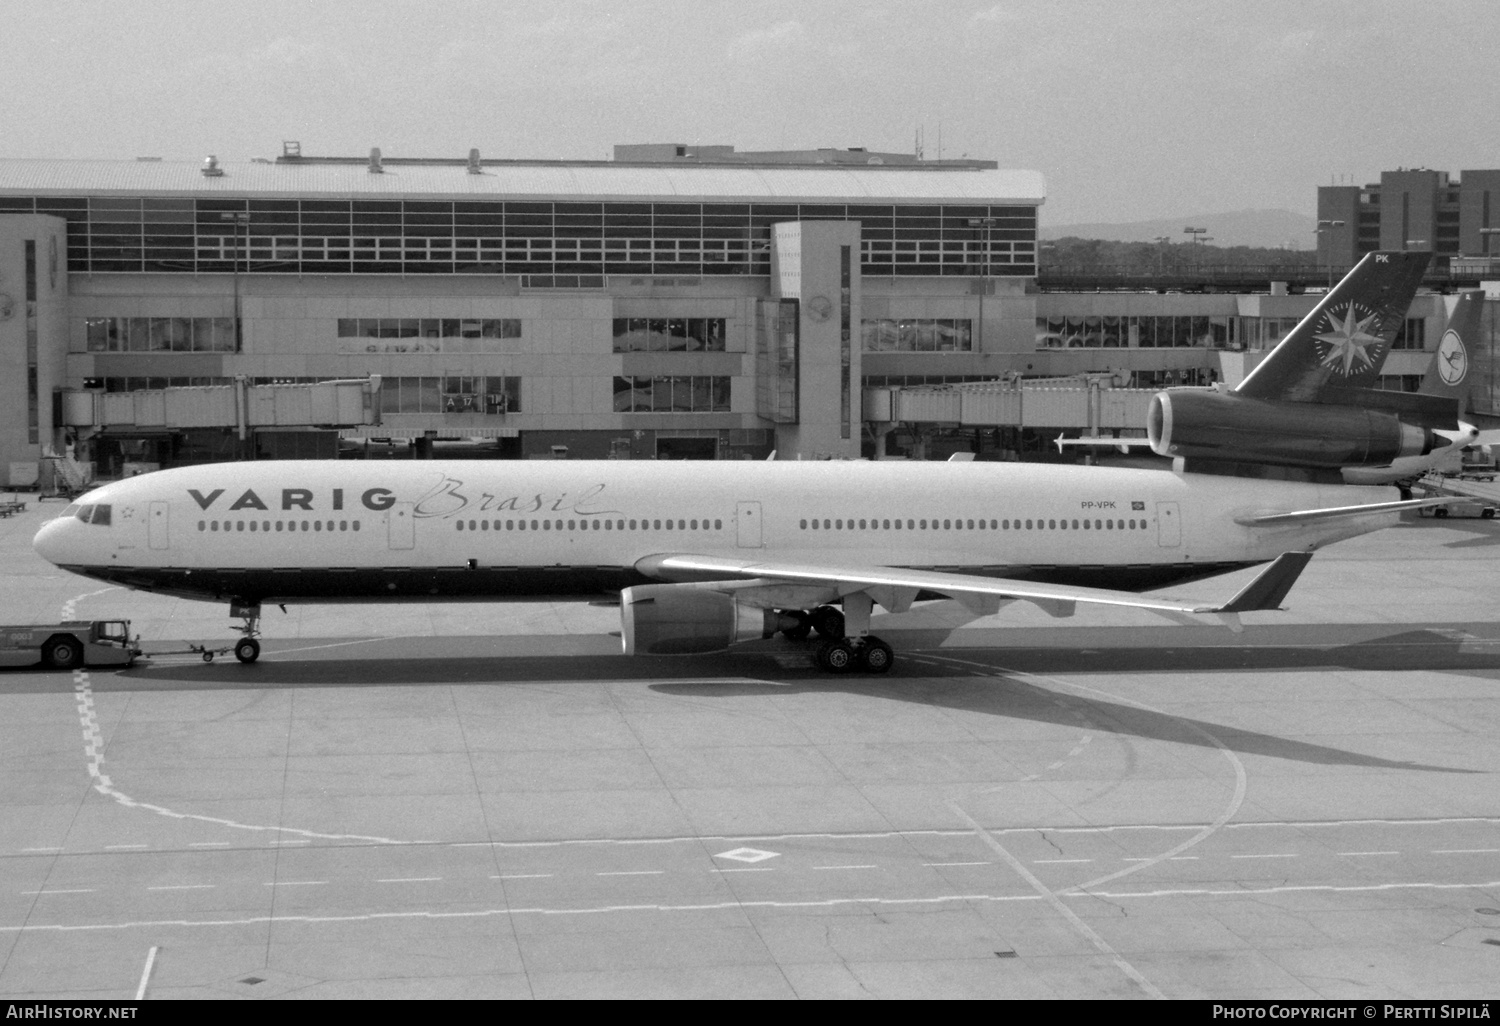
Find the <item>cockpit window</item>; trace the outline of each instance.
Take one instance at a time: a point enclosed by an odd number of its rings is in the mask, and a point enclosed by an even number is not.
[[[90,523],[92,519],[95,509],[93,504],[80,506],[77,516],[83,523]]]
[[[77,516],[82,522],[100,526],[109,526],[112,521],[112,506],[108,504],[92,504],[80,506]]]
[[[61,517],[65,518],[77,515],[81,507],[80,504],[75,503],[70,505],[62,512]]]

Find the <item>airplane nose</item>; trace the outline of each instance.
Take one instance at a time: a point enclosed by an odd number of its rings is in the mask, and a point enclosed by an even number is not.
[[[68,525],[72,518],[59,517],[48,522],[39,529],[33,540],[33,549],[40,556],[55,565],[61,565],[65,560],[66,547],[65,538],[68,532]]]

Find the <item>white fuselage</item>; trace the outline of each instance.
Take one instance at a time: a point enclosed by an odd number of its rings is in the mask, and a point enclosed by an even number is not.
[[[290,461],[208,465],[162,471],[101,486],[39,531],[34,546],[45,558],[70,570],[134,587],[207,598],[322,601],[429,598],[519,597],[594,592],[641,582],[636,563],[662,553],[763,557],[796,562],[953,569],[999,576],[1048,573],[1109,588],[1125,569],[1234,568],[1392,525],[1395,513],[1272,528],[1240,526],[1234,517],[1390,500],[1393,489],[1265,481],[1146,470],[1019,464],[864,462],[393,461]],[[80,513],[107,507],[109,523],[80,519]],[[1146,587],[1172,578],[1145,574],[1133,586]]]

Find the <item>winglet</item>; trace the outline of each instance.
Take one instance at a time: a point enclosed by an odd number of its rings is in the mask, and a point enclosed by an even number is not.
[[[1311,559],[1313,554],[1306,551],[1285,552],[1226,604],[1212,611],[1219,613],[1237,613],[1250,611],[1279,609],[1283,600]]]

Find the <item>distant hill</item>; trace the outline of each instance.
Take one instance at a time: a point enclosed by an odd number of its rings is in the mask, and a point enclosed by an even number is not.
[[[1185,226],[1206,228],[1214,246],[1225,247],[1240,246],[1310,250],[1315,248],[1314,218],[1281,209],[1268,209],[1190,215],[1177,218],[1125,223],[1101,223],[1054,225],[1044,223],[1040,229],[1041,239],[1048,240],[1070,237],[1125,242],[1150,242],[1160,236],[1166,236],[1176,243],[1188,241],[1190,237],[1182,232]]]

